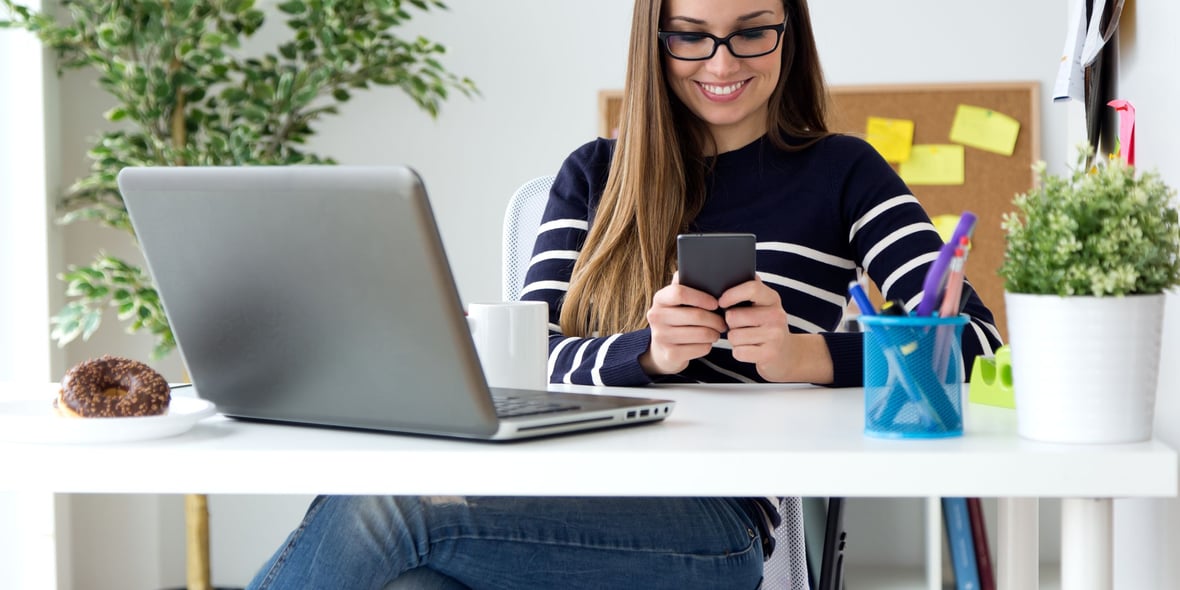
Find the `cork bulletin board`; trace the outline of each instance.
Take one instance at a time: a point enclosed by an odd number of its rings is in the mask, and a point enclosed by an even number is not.
[[[945,214],[956,215],[967,209],[979,216],[967,266],[967,277],[996,317],[996,324],[1006,341],[1006,317],[1003,298],[1003,283],[997,272],[1003,257],[1004,237],[1000,226],[1002,214],[1012,210],[1012,199],[1016,194],[1028,191],[1033,183],[1032,165],[1040,158],[1039,83],[1035,82],[929,84],[832,87],[830,120],[834,131],[863,137],[868,116],[913,120],[915,144],[950,144],[949,134],[958,104],[967,104],[1001,112],[1019,121],[1020,130],[1012,157],[965,146],[964,185],[911,185],[912,192],[932,217]],[[874,288],[873,296],[880,299]]]

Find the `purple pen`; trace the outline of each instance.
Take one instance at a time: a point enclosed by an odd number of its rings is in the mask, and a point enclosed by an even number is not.
[[[946,282],[954,252],[963,237],[971,238],[977,219],[976,215],[969,211],[964,211],[949,241],[942,246],[936,259],[930,267],[924,281],[922,298],[915,310],[915,314],[920,317],[929,316],[937,310],[942,292]]]

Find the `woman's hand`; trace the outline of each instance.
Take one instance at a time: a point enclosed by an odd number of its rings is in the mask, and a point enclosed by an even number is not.
[[[651,330],[651,341],[648,351],[638,358],[642,367],[649,375],[675,374],[685,369],[691,360],[705,356],[727,328],[724,319],[713,310],[718,309],[718,301],[706,293],[678,284],[678,275],[674,275],[672,283],[656,292],[646,316]]]
[[[718,301],[719,305],[726,309],[725,320],[728,327],[728,338],[734,359],[754,364],[760,376],[770,382],[798,382],[829,383],[833,378],[832,360],[825,343],[820,335],[789,333],[788,316],[783,307],[778,293],[758,278],[726,290]],[[748,306],[732,307],[743,302],[750,302]]]

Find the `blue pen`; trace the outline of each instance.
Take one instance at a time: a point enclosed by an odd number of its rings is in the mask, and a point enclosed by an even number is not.
[[[862,314],[868,316],[876,315],[876,311],[863,288],[858,282],[854,280],[849,283],[848,289],[851,296]]]

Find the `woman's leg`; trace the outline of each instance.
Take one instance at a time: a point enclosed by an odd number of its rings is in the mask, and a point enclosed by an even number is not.
[[[369,497],[317,497],[303,522],[251,583],[251,588],[380,588],[409,569],[426,566],[474,589],[719,588],[756,588],[761,577],[762,555],[755,528],[737,502],[729,499],[697,498]]]
[[[467,587],[454,580],[426,567],[419,567],[405,572],[400,576],[385,586],[383,590],[471,590]]]

